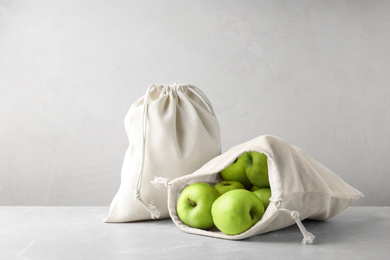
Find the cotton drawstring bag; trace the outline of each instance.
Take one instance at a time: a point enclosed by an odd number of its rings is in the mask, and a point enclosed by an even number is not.
[[[359,198],[364,195],[349,185],[330,170],[312,158],[300,149],[275,136],[263,135],[234,147],[210,161],[193,173],[170,181],[166,183],[168,188],[168,206],[170,216],[177,227],[188,233],[233,240],[244,239],[253,236],[280,229],[296,223],[304,237],[302,244],[313,243],[314,235],[306,230],[301,221],[302,219],[325,220],[334,216],[344,210]],[[268,173],[271,191],[270,203],[263,216],[252,228],[238,235],[227,235],[216,229],[204,230],[192,228],[182,223],[177,214],[176,210],[178,197],[184,188],[193,183],[204,182],[214,184],[222,180],[220,172],[235,161],[242,154],[251,151],[256,151],[267,155]]]
[[[146,94],[134,103],[125,117],[125,128],[130,142],[124,158],[121,173],[121,185],[110,206],[108,217],[103,221],[108,222],[126,222],[169,217],[167,205],[167,191],[155,189],[152,182],[156,176],[161,178],[172,179],[191,173],[221,153],[220,130],[212,105],[206,96],[199,88],[189,85],[159,85],[153,84],[147,89]]]

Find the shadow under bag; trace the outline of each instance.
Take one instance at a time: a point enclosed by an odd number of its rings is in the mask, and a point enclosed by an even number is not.
[[[194,86],[188,85],[151,85],[144,96],[137,100],[131,107],[125,118],[125,127],[129,141],[129,146],[126,152],[122,166],[120,187],[111,204],[109,213],[104,222],[126,222],[169,217],[167,205],[167,193],[165,189],[156,189],[153,184],[156,177],[160,180],[171,180],[191,173],[198,169],[207,162],[221,153],[220,130],[213,108],[210,102],[201,90]]]

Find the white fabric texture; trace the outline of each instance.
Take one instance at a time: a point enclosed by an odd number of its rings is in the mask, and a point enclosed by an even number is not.
[[[108,217],[103,220],[107,222],[127,222],[159,218],[169,218],[166,189],[156,189],[151,182],[155,177],[160,177],[166,180],[170,180],[191,173],[221,153],[220,130],[212,105],[202,91],[194,85],[151,85],[144,96],[137,100],[131,107],[125,118],[125,128],[130,142],[124,158],[121,173],[121,185],[110,206]]]
[[[219,238],[237,240],[280,229],[297,223],[304,237],[302,243],[313,243],[314,236],[305,229],[300,220],[305,219],[324,220],[332,217],[344,210],[359,198],[363,196],[363,194],[345,182],[333,172],[312,158],[300,149],[275,136],[265,135],[253,139],[247,142],[233,147],[224,153],[218,156],[193,173],[168,182],[168,204],[170,216],[175,224],[184,231],[195,234]],[[215,229],[209,230],[204,230],[192,228],[182,223],[177,215],[176,208],[177,199],[184,188],[192,183],[201,182],[206,182],[213,184],[221,180],[220,172],[235,161],[237,157],[248,151],[255,151],[266,154],[268,158],[268,171],[271,190],[270,203],[261,220],[245,232],[234,236],[227,235]]]

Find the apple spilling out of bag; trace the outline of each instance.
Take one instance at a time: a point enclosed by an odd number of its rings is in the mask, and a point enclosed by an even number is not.
[[[364,195],[344,181],[334,172],[310,156],[300,148],[287,142],[280,137],[269,135],[262,135],[232,147],[221,154],[220,128],[211,102],[203,92],[195,86],[178,84],[169,85],[153,84],[148,87],[145,95],[134,102],[124,120],[126,132],[129,138],[129,146],[125,154],[121,174],[121,184],[111,203],[108,216],[103,220],[108,223],[115,222],[129,222],[150,219],[160,219],[170,217],[176,226],[185,232],[212,237],[233,240],[243,239],[277,230],[296,224],[303,235],[302,244],[312,243],[315,235],[307,231],[301,221],[306,219],[326,220],[340,213]],[[168,189],[159,189],[163,185]]]
[[[220,173],[223,180],[214,185],[204,182],[198,182],[190,185],[183,190],[180,195],[177,204],[177,213],[181,221],[185,224],[193,228],[208,230],[214,227],[218,228],[222,232],[228,235],[237,235],[249,229],[261,219],[269,203],[271,192],[268,176],[267,155],[255,151],[242,153],[233,163],[223,170]]]

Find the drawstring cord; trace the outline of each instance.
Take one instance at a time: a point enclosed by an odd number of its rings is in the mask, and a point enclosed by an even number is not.
[[[152,90],[156,88],[154,84],[149,86],[144,97],[144,102],[142,122],[142,141],[141,160],[141,164],[136,185],[136,189],[134,199],[139,201],[145,208],[145,209],[149,211],[152,219],[156,219],[160,217],[161,213],[156,206],[153,201],[147,203],[141,199],[141,190],[145,159],[145,149],[147,126],[147,121],[149,97]],[[210,101],[200,89],[194,86],[190,85],[177,85],[175,82],[172,87],[177,88],[184,92],[186,88],[190,90],[199,96],[205,102],[211,112],[215,117],[215,113]],[[156,186],[158,186],[158,183],[162,181],[167,188],[168,186],[168,179],[159,179],[157,182],[156,179],[150,182]],[[169,92],[169,86],[162,86],[168,89]]]
[[[295,221],[299,228],[303,236],[302,244],[306,244],[309,243],[309,244],[313,243],[314,239],[315,239],[315,235],[314,235],[310,232],[308,232],[302,223],[300,219],[300,213],[297,211],[293,211],[283,208],[279,207],[281,206],[281,201],[277,201],[274,205],[278,208],[277,209],[290,215],[291,218]]]
[[[210,101],[204,93],[198,88],[196,86],[188,85],[187,87],[193,92],[199,95],[207,105],[209,109],[209,110],[215,117],[215,113]]]
[[[142,200],[140,190],[141,190],[143,173],[144,168],[145,156],[146,131],[147,129],[147,121],[146,119],[148,111],[148,105],[150,92],[152,91],[155,86],[154,85],[150,85],[147,90],[144,100],[144,104],[142,122],[142,140],[141,161],[141,165],[137,181],[135,194],[134,199],[139,201],[145,208],[145,209],[149,211],[152,219],[155,219],[159,218],[161,213],[154,204],[154,202],[147,203]]]

